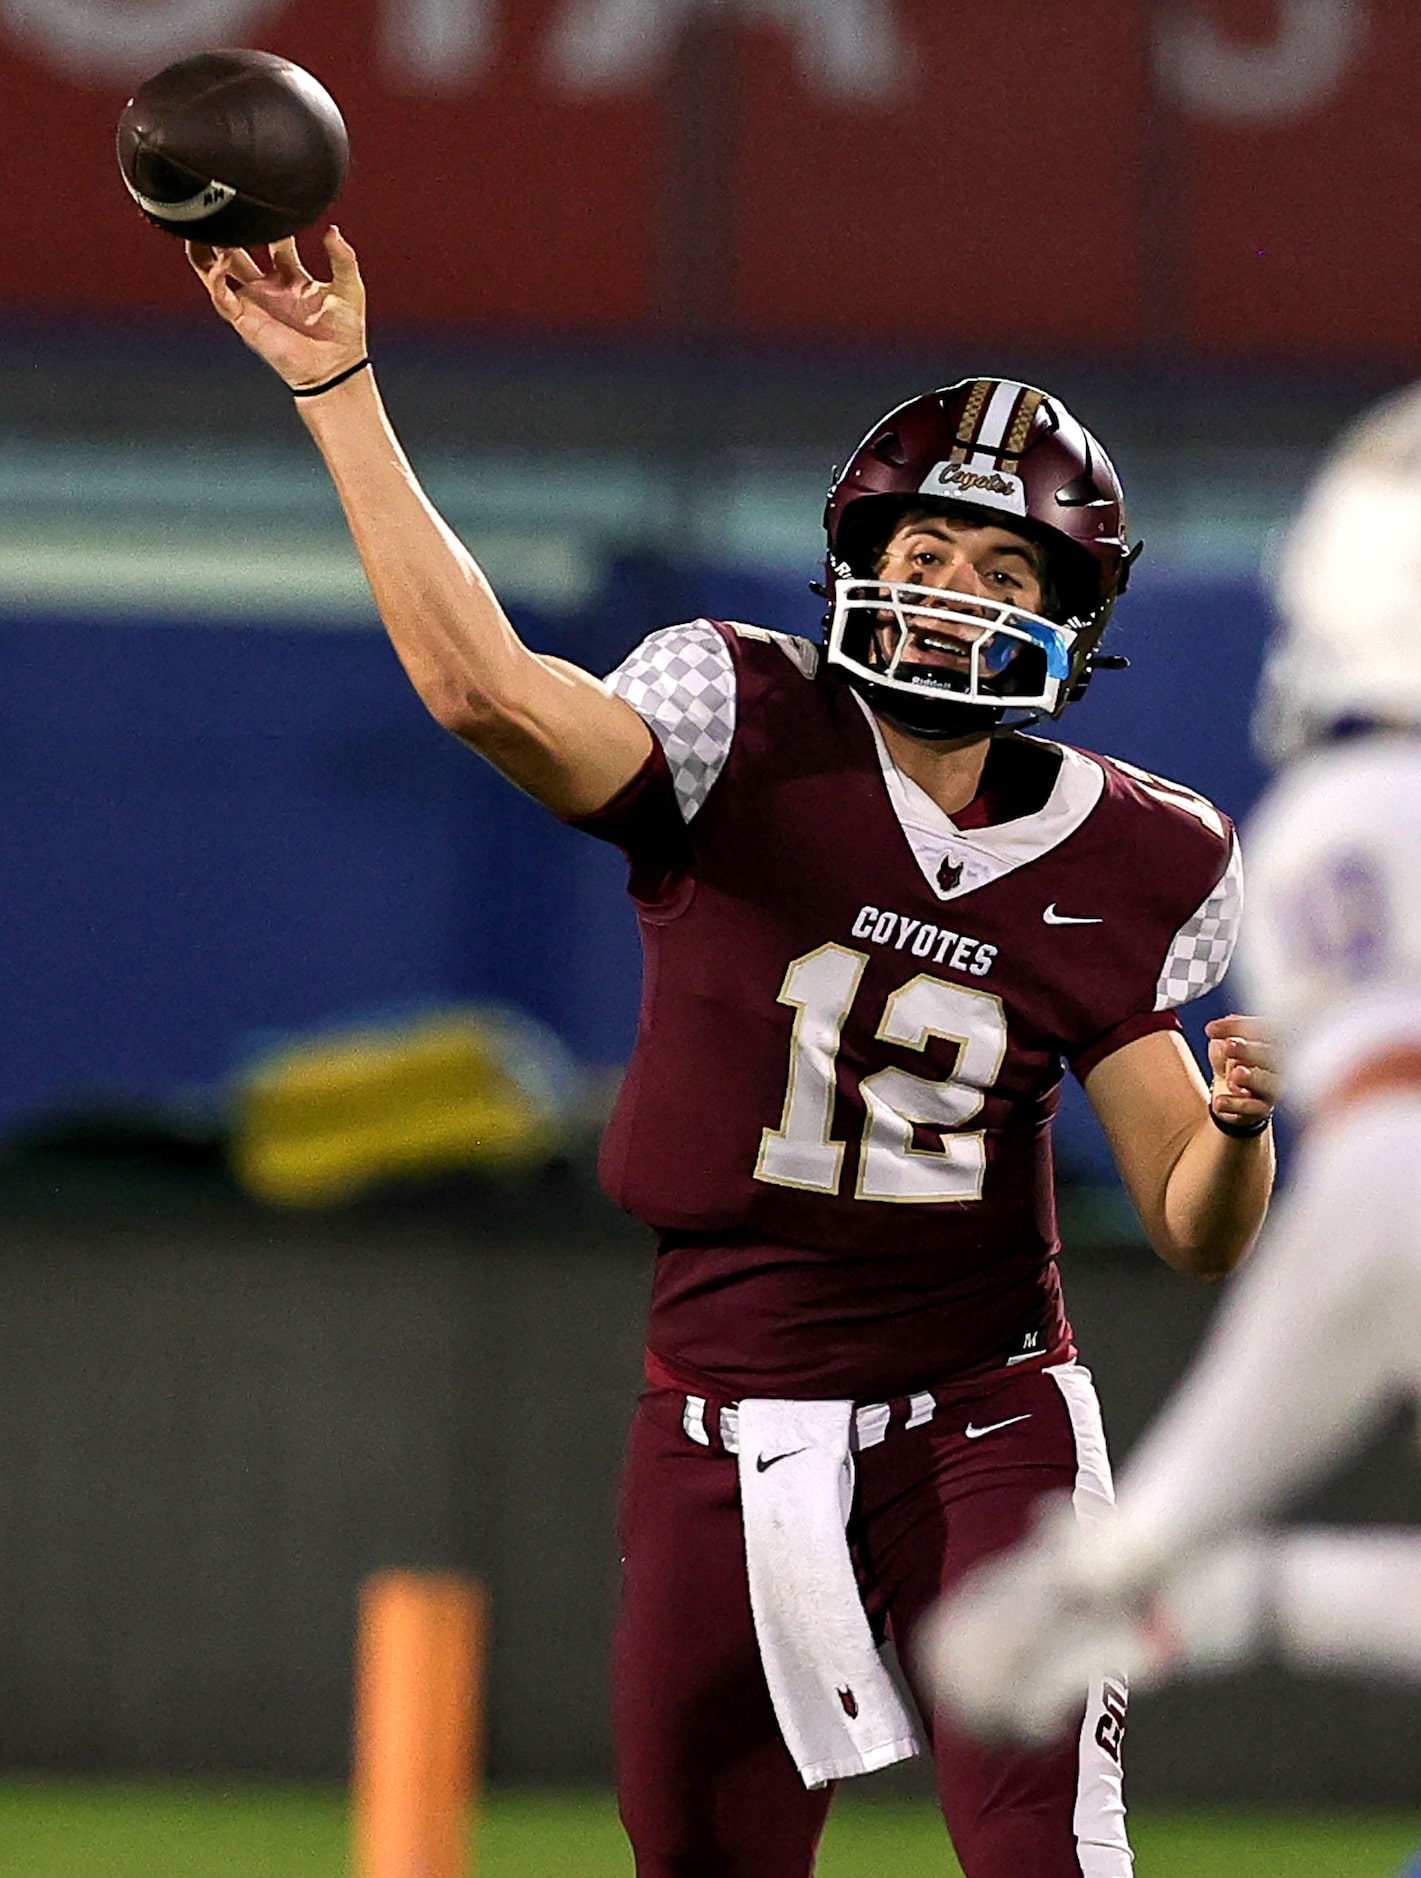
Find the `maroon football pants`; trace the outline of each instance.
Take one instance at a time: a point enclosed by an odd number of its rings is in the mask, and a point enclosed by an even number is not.
[[[895,1640],[931,1741],[943,1813],[966,1878],[1128,1878],[1131,1862],[1125,1838],[1119,1762],[1124,1690],[1109,1684],[1070,1737],[1045,1752],[981,1747],[935,1716],[914,1675],[910,1640],[917,1623],[939,1594],[982,1558],[1019,1538],[1043,1492],[1073,1492],[1083,1512],[1108,1495],[1108,1467],[1089,1373],[1071,1365],[1026,1372],[1015,1370],[935,1393],[931,1418],[906,1428],[910,1414],[923,1415],[923,1398],[892,1403],[888,1432],[856,1454],[857,1490],[849,1532],[864,1601],[875,1630]],[[809,1878],[832,1795],[806,1790],[779,1733],[757,1652],[749,1603],[735,1457],[725,1449],[720,1403],[659,1389],[644,1394],[633,1423],[622,1503],[624,1591],[614,1659],[614,1720],[622,1817],[634,1848],[638,1878]]]

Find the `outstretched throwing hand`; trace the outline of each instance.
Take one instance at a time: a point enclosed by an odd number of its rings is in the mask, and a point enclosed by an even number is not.
[[[365,292],[355,252],[334,225],[324,237],[332,276],[329,281],[314,279],[302,261],[294,237],[270,245],[270,268],[264,272],[246,249],[187,243],[188,259],[206,287],[216,310],[293,391],[324,384],[366,357]]]

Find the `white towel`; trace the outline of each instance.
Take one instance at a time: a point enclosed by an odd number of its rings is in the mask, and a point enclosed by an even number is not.
[[[849,1444],[854,1404],[848,1401],[740,1400],[738,1418],[738,1459],[750,1597],[760,1655],[780,1729],[807,1788],[875,1770],[918,1753],[912,1723],[878,1653],[858,1592],[845,1531],[853,1494],[854,1466]]]

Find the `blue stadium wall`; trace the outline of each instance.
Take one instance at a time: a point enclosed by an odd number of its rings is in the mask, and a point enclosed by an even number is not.
[[[558,825],[430,723],[377,632],[11,618],[0,623],[0,905],[0,1135],[96,1108],[211,1097],[240,1056],[266,1035],[452,997],[503,999],[544,1019],[586,1063],[623,1061],[634,1033],[640,967],[619,855]],[[1067,721],[1073,742],[1113,752],[1198,788],[1236,816],[1246,813],[1262,783],[1246,728],[1268,617],[1258,582],[1144,569],[1111,635],[1132,670],[1102,676]],[[517,618],[532,643],[605,670],[654,625],[704,612],[812,633],[818,607],[799,582],[757,574],[719,574],[638,561],[619,566],[603,600],[576,619]],[[1088,1163],[1097,1152],[1070,1113],[1065,1146]]]

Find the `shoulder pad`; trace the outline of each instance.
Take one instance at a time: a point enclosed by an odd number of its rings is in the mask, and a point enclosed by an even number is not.
[[[756,640],[775,646],[806,678],[814,678],[818,669],[822,649],[816,642],[799,636],[779,632],[739,621],[727,621],[723,623],[740,638]]]
[[[1186,786],[1173,782],[1116,757],[1109,757],[1107,762],[1130,778],[1147,795],[1166,806],[1190,815],[1223,842],[1228,839],[1228,831],[1222,813],[1205,798]]]

